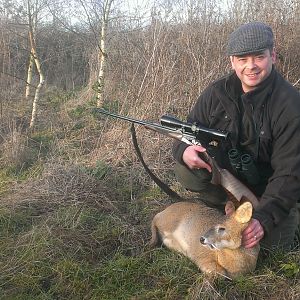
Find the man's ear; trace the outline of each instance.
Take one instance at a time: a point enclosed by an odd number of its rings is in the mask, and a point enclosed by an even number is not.
[[[230,56],[230,60],[232,69],[234,70],[234,63],[233,65],[234,60],[234,56]]]
[[[276,53],[275,47],[273,47],[273,48],[270,54],[271,54],[272,63],[275,64],[277,56]]]

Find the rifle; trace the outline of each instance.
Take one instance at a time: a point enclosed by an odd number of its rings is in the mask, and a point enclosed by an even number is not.
[[[209,146],[218,147],[220,142],[225,141],[229,136],[228,132],[220,130],[212,129],[192,123],[183,122],[172,116],[163,115],[160,119],[160,124],[154,123],[147,121],[143,121],[132,118],[119,115],[100,108],[95,108],[94,111],[103,114],[119,119],[127,121],[132,123],[131,131],[136,152],[144,167],[155,182],[168,194],[175,198],[181,198],[178,194],[168,188],[161,186],[161,181],[157,182],[157,177],[152,173],[144,162],[138,146],[135,133],[134,124],[142,125],[146,128],[176,139],[190,145],[200,145],[206,148]],[[206,151],[199,154],[203,160],[211,165],[212,169],[212,178],[211,182],[214,184],[220,184],[239,201],[241,200],[243,196],[247,198],[255,207],[257,207],[258,201],[256,197],[248,188],[226,169],[219,167],[215,159]]]

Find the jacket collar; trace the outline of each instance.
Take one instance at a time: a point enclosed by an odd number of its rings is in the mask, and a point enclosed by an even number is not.
[[[235,72],[232,72],[227,78],[225,82],[225,89],[227,93],[231,100],[237,102],[240,97],[243,96],[243,98],[251,100],[253,105],[255,106],[259,104],[258,102],[264,102],[264,99],[265,101],[267,95],[268,95],[272,92],[274,85],[274,81],[276,76],[277,70],[276,72],[275,68],[273,64],[272,70],[269,76],[255,89],[249,92],[245,93],[243,91],[241,82]]]

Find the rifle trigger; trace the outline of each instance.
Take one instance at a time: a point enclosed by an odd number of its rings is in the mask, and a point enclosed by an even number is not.
[[[202,146],[202,145],[199,141],[195,140],[192,140],[192,144],[195,145]]]

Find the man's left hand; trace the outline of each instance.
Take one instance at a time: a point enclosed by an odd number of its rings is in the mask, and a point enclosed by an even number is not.
[[[259,221],[255,219],[251,219],[246,229],[243,231],[242,236],[242,245],[246,248],[251,248],[258,244],[261,239],[263,238],[264,234],[264,230],[262,226]]]

